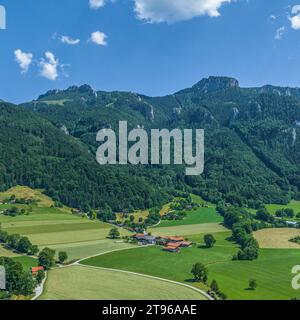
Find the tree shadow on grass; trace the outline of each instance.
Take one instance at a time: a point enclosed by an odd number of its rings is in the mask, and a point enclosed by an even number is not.
[[[198,280],[194,279],[185,279],[184,282],[191,283],[200,283]]]
[[[206,245],[202,244],[201,244],[197,246],[199,247],[197,248],[202,249],[212,249],[212,247],[207,247]]]

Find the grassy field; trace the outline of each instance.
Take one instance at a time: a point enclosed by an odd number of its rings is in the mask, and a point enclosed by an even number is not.
[[[289,241],[289,240],[298,236],[300,236],[300,229],[288,228],[282,228],[278,229],[266,229],[260,230],[254,233],[254,236],[257,240],[258,241],[261,248],[291,248],[300,249],[300,244],[294,243]]]
[[[18,256],[18,254],[12,251],[5,248],[4,247],[1,243],[0,246],[0,257],[14,257]]]
[[[83,258],[113,249],[128,247],[130,245],[107,239],[110,230],[112,225],[103,223],[99,221],[93,221],[70,213],[68,208],[62,208],[47,207],[47,205],[52,205],[50,199],[45,196],[39,191],[24,187],[17,187],[1,194],[2,198],[6,198],[13,193],[18,197],[31,198],[37,198],[41,200],[35,205],[4,204],[0,205],[0,212],[13,206],[26,209],[33,208],[29,215],[22,215],[15,217],[4,216],[0,214],[0,221],[2,228],[10,234],[19,234],[23,236],[27,236],[33,244],[38,245],[40,249],[48,247],[62,251],[67,251],[70,260]],[[0,254],[7,255],[12,255],[0,247]],[[130,233],[123,229],[119,229],[121,235],[127,235]]]
[[[230,240],[231,235],[232,235],[231,231],[227,231],[229,232],[223,232],[211,233],[214,237],[216,241],[215,246],[228,246],[232,247],[233,245],[233,244]],[[185,236],[188,240],[194,243],[196,243],[200,245],[204,245],[204,235],[207,233],[202,233],[204,234],[191,235]]]
[[[117,221],[123,222],[128,219],[129,219],[130,214],[131,216],[132,214],[135,218],[134,222],[136,223],[140,220],[138,219],[141,218],[144,220],[148,217],[149,213],[149,210],[140,210],[132,213],[129,213],[127,218],[124,217],[122,213],[117,213],[116,215],[117,217]]]
[[[161,217],[162,216],[171,211],[170,205],[171,207],[171,202],[166,204],[161,208],[160,213]]]
[[[222,217],[216,212],[215,208],[203,208],[201,207],[194,211],[189,211],[187,212],[187,216],[182,220],[173,220],[175,221],[164,220],[160,223],[158,227],[164,227],[177,226],[184,225],[201,224],[206,223],[221,222],[223,221],[223,217]]]
[[[287,205],[270,204],[266,205],[267,210],[272,214],[275,214],[276,211],[282,209],[289,208],[294,210],[295,214],[300,213],[300,201],[293,200]]]
[[[62,251],[66,251],[68,254],[68,260],[77,260],[98,254],[100,254],[115,250],[130,248],[134,247],[134,246],[125,242],[115,240],[105,239],[103,240],[88,241],[84,242],[84,241],[76,243],[65,244],[51,245],[51,248],[56,250],[57,252]]]
[[[28,271],[32,268],[30,267],[38,266],[38,260],[34,258],[26,256],[21,256],[17,257],[13,257],[13,260],[17,262],[20,262],[23,266],[24,270]]]
[[[72,266],[72,267],[56,269],[49,272],[44,293],[41,297],[41,300],[128,300],[183,300],[187,299],[194,300],[201,300],[205,299],[201,294],[191,289],[178,285],[159,280],[147,278],[141,276],[112,271],[80,266]]]
[[[160,226],[153,228],[149,228],[149,231],[154,235],[159,236],[163,235],[168,236],[176,236],[195,235],[205,233],[213,233],[229,231],[219,223],[202,223],[204,224],[199,224],[181,225],[177,226],[161,227]]]
[[[196,245],[192,247],[183,249],[177,254],[169,253],[162,250],[162,248],[157,246],[120,251],[107,254],[82,261],[82,264],[96,266],[119,269],[158,276],[164,278],[184,282],[188,281],[191,277],[190,271],[194,263],[199,262],[208,264],[230,260],[235,252],[237,251],[236,245],[226,240],[228,233],[219,234],[218,245],[222,238],[222,245],[209,249],[200,248]],[[226,241],[227,246],[224,246],[224,241]],[[198,244],[202,245],[202,240]]]
[[[210,279],[216,279],[220,286],[230,299],[253,300],[279,300],[284,299],[288,300],[295,297],[300,298],[300,291],[292,289],[291,283],[293,275],[291,273],[292,267],[299,264],[299,250],[295,249],[261,249],[259,259],[254,261],[230,261],[222,263],[213,264],[208,267]],[[248,279],[256,279],[259,287],[254,291],[248,289]]]
[[[260,255],[258,260],[254,261],[232,261],[232,256],[237,250],[237,246],[227,240],[229,232],[216,234],[217,241],[216,246],[211,249],[207,249],[196,246],[186,249],[182,249],[180,253],[176,254],[168,253],[163,251],[158,247],[151,247],[139,249],[134,249],[111,253],[86,260],[82,262],[84,264],[109,268],[113,268],[137,272],[147,274],[191,284],[199,287],[206,288],[201,284],[190,282],[192,276],[190,272],[193,264],[197,262],[202,262],[207,266],[209,274],[209,282],[216,279],[222,291],[227,295],[229,299],[245,300],[250,299],[264,300],[265,299],[290,299],[294,297],[300,298],[300,292],[292,289],[291,284],[292,277],[291,270],[293,266],[299,264],[299,250],[295,249],[260,249]],[[248,281],[253,278],[256,279],[259,287],[254,291],[248,290]],[[197,235],[194,240],[201,242],[202,235]],[[186,236],[190,239],[194,236]]]
[[[5,192],[0,193],[0,200],[5,200],[3,199],[10,198],[13,194],[14,196],[15,194],[16,198],[21,198],[37,200],[38,201],[38,205],[41,206],[51,207],[54,203],[52,199],[42,193],[42,190],[36,189],[35,190],[28,187],[22,186],[17,186],[13,188],[12,188]]]
[[[193,194],[191,194],[191,197],[194,203],[202,205],[209,207],[215,208],[216,206],[216,205],[210,202],[203,200],[200,196]]]

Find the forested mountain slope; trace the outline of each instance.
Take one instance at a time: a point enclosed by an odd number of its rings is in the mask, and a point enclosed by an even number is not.
[[[35,113],[14,105],[0,102],[0,187],[1,191],[18,184],[25,185],[35,188],[42,188],[56,200],[72,206],[84,209],[104,207],[108,205],[115,210],[149,207],[165,202],[168,198],[166,190],[176,187],[176,180],[172,181],[172,174],[169,179],[162,179],[161,174],[154,170],[149,178],[143,171],[136,168],[126,166],[102,167],[97,164],[94,155],[90,152],[88,147],[79,140],[66,134],[54,126],[47,120]]]
[[[185,189],[201,195],[205,198],[214,202],[223,201],[255,207],[261,202],[287,203],[291,198],[299,198],[300,178],[299,156],[300,148],[300,89],[265,86],[261,88],[240,88],[237,80],[224,77],[211,77],[202,80],[192,87],[164,97],[152,97],[126,92],[97,92],[87,85],[61,90],[50,91],[31,102],[22,105],[24,114],[33,111],[36,115],[36,122],[40,124],[43,117],[53,133],[53,140],[56,135],[81,151],[81,158],[90,163],[76,164],[79,170],[87,173],[84,185],[93,184],[93,189],[84,187],[81,181],[77,186],[77,179],[70,188],[64,176],[55,178],[56,185],[65,185],[58,188],[51,185],[60,200],[69,203],[58,190],[82,190],[82,198],[76,201],[92,206],[106,203],[108,194],[114,202],[127,207],[131,206],[138,207],[157,204],[175,189]],[[127,120],[130,128],[143,127],[148,130],[152,128],[205,128],[205,173],[200,177],[185,177],[183,168],[177,167],[160,168],[148,167],[100,167],[95,163],[93,154],[98,146],[95,139],[97,131],[105,127],[117,129],[119,120]],[[11,184],[19,182],[20,178],[9,179]],[[86,172],[99,172],[100,184],[96,174],[90,175]],[[33,183],[29,175],[25,183]],[[131,202],[134,195],[141,200]],[[39,164],[49,166],[49,162],[45,161]],[[51,177],[51,170],[47,168],[46,173]],[[124,188],[128,188],[131,192],[124,193]],[[12,151],[21,146],[17,143]],[[33,165],[27,173],[35,170]],[[56,169],[62,168],[60,162]],[[109,185],[109,192],[104,190]],[[44,180],[39,186],[45,185]],[[75,191],[72,197],[76,198]],[[131,195],[132,188],[135,193]]]

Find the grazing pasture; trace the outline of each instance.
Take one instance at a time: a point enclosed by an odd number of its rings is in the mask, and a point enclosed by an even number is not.
[[[164,278],[181,282],[185,282],[192,278],[190,271],[194,263],[201,262],[207,264],[226,261],[230,260],[237,249],[235,244],[227,241],[228,246],[215,246],[213,249],[199,248],[197,244],[192,247],[183,249],[178,253],[169,253],[162,250],[162,248],[157,246],[133,249],[110,253],[85,260],[81,262],[82,264],[110,268],[119,269],[157,276]],[[224,233],[223,237],[219,234],[219,239],[226,240],[228,233]]]
[[[229,232],[223,232],[211,233],[215,239],[216,241],[215,246],[226,246],[226,247],[230,246],[230,247],[234,246],[234,244],[230,239],[232,235],[231,231],[227,231]],[[201,234],[185,236],[188,240],[194,243],[198,243],[196,244],[202,246],[205,244],[204,241],[204,237],[206,233],[202,233],[204,234]],[[235,246],[238,247],[238,245]]]
[[[10,189],[5,192],[0,193],[0,200],[5,200],[3,199],[9,198],[13,195],[17,197],[15,198],[20,198],[36,200],[39,206],[51,207],[54,203],[54,202],[51,198],[47,196],[42,193],[42,190],[36,189],[32,189],[28,187],[24,186],[17,186]]]
[[[287,205],[270,204],[266,205],[267,210],[272,214],[275,214],[277,210],[289,208],[294,210],[295,214],[300,213],[300,201],[293,200]]]
[[[32,267],[38,266],[38,260],[32,257],[24,256],[19,256],[17,257],[13,257],[13,260],[17,262],[21,263],[25,271],[29,271],[31,268]]]
[[[199,204],[205,207],[210,207],[215,208],[216,206],[216,205],[203,199],[199,196],[194,194],[191,194],[191,197],[194,203]]]
[[[260,255],[257,261],[232,261],[232,256],[237,250],[236,246],[227,240],[224,233],[223,243],[227,241],[227,245],[217,245],[211,249],[207,249],[195,247],[181,250],[178,254],[164,252],[158,247],[151,247],[139,249],[134,249],[111,253],[100,256],[83,261],[82,263],[88,265],[120,269],[147,274],[187,283],[205,289],[205,285],[198,283],[191,282],[192,276],[190,272],[193,264],[197,262],[201,262],[205,264],[208,269],[209,277],[209,284],[214,278],[218,283],[220,288],[228,297],[228,299],[236,300],[259,299],[257,300],[272,299],[290,299],[294,297],[300,298],[300,292],[292,289],[291,285],[292,277],[291,271],[293,266],[299,264],[299,250],[295,249],[260,249]],[[248,281],[253,278],[257,280],[258,288],[254,291],[248,289]]]
[[[68,254],[68,260],[77,260],[92,256],[98,254],[100,254],[115,250],[125,249],[134,247],[134,245],[121,241],[123,240],[118,240],[102,239],[104,240],[85,241],[74,243],[65,244],[51,245],[51,248],[57,251],[57,252],[62,251],[66,251]]]
[[[114,226],[98,221],[92,221],[85,217],[82,217],[76,214],[71,214],[69,208],[46,207],[53,204],[52,200],[44,195],[39,191],[24,187],[17,187],[10,190],[5,193],[1,193],[1,196],[4,200],[13,194],[18,198],[33,198],[41,200],[35,204],[28,205],[18,204],[0,204],[0,212],[5,210],[14,206],[25,209],[28,214],[14,217],[6,216],[0,213],[0,221],[2,228],[10,234],[19,234],[23,236],[27,236],[33,244],[39,246],[39,248],[49,247],[61,251],[66,251],[68,255],[69,260],[84,258],[99,253],[120,248],[126,248],[132,246],[122,242],[107,239],[110,229]],[[8,251],[0,246],[0,255],[13,256],[17,254]],[[129,232],[123,229],[119,229],[121,235],[129,235]]]
[[[298,236],[300,236],[300,229],[288,228],[276,228],[272,229],[266,229],[260,230],[254,233],[254,236],[259,243],[260,247],[263,248],[293,248],[300,249],[300,244],[292,242],[289,241],[289,240]],[[299,253],[300,255],[300,250]]]
[[[128,217],[123,216],[125,215],[121,213],[117,213],[116,215],[117,217],[117,221],[123,222],[127,219],[129,219],[129,216],[133,215],[135,219],[134,220],[135,223],[138,223],[140,217],[141,218],[144,220],[148,217],[149,213],[149,210],[139,210],[132,213],[128,213],[126,216]]]
[[[291,283],[293,276],[291,271],[294,266],[299,264],[299,250],[295,249],[260,249],[260,255],[258,260],[252,261],[231,261],[212,264],[208,266],[209,275],[209,279],[216,279],[223,291],[227,294],[229,299],[244,300],[289,300],[296,297],[300,300],[300,290],[293,290]],[[254,291],[248,289],[248,283],[249,279],[256,279],[259,287]]]
[[[204,223],[202,224],[197,224],[183,225],[164,227],[159,226],[153,228],[149,228],[149,230],[153,235],[160,236],[164,235],[167,236],[176,236],[195,235],[205,233],[210,233],[225,232],[229,230],[220,224],[222,223]]]
[[[79,259],[105,251],[131,246],[118,241],[106,239],[112,226],[98,221],[91,221],[86,218],[82,218],[74,215],[63,213],[54,208],[53,213],[33,213],[28,216],[20,216],[12,218],[0,215],[0,222],[4,220],[1,227],[10,234],[19,234],[28,237],[33,244],[38,245],[40,249],[48,247],[62,251],[67,251],[69,260]],[[130,232],[119,228],[121,235],[128,235]]]
[[[9,258],[18,256],[18,254],[12,251],[7,249],[1,244],[0,245],[0,257],[9,257]]]
[[[45,291],[39,300],[187,300],[205,300],[206,298],[192,289],[179,285],[155,279],[147,278],[142,276],[115,271],[99,269],[90,267],[78,266],[71,266],[73,267],[54,269],[49,272],[47,281],[45,285]]]
[[[188,211],[186,211],[187,215],[186,217],[185,217],[181,220],[162,220],[158,227],[165,227],[176,226],[187,225],[200,224],[207,223],[222,222],[224,218],[217,213],[215,208],[210,207],[210,208],[201,207],[196,210]]]

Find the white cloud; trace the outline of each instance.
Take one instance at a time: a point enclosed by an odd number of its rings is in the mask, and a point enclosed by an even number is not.
[[[80,43],[80,39],[74,39],[68,36],[63,35],[63,36],[60,37],[60,41],[65,44],[72,45],[78,45]]]
[[[106,0],[89,0],[89,4],[90,8],[96,10],[104,6],[105,6],[106,2]]]
[[[291,23],[291,27],[296,30],[299,30],[300,28],[300,5],[296,5],[292,7],[292,11],[291,12],[292,16],[289,17],[289,19]]]
[[[195,17],[206,15],[213,17],[221,16],[219,10],[222,5],[226,3],[230,3],[235,0],[135,0],[135,11],[138,19],[146,21],[150,23],[163,23],[161,22],[173,23],[179,21],[189,20]]]
[[[91,34],[90,41],[91,41],[96,44],[98,45],[105,46],[107,45],[107,40],[106,42],[107,37],[108,36],[104,33],[100,31],[96,31]]]
[[[45,59],[42,58],[40,62],[40,66],[41,68],[40,72],[41,76],[45,78],[53,81],[57,79],[59,74],[58,75],[59,62],[58,58],[57,60],[54,54],[48,51],[45,54]]]
[[[26,73],[28,70],[31,63],[32,63],[33,55],[32,53],[27,53],[23,52],[19,49],[16,49],[14,53],[16,62],[18,63],[21,69],[21,73]]]
[[[287,29],[283,26],[281,27],[276,30],[275,39],[276,40],[280,40],[282,39],[284,34],[286,30]]]

